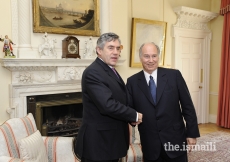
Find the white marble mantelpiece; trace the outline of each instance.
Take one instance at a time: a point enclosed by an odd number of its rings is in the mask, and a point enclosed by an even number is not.
[[[10,71],[12,76],[11,83],[9,86],[10,96],[10,107],[6,109],[11,118],[17,117],[21,117],[26,116],[27,112],[27,96],[50,94],[66,93],[81,92],[81,80],[82,74],[86,67],[90,65],[95,59],[0,59],[2,66]],[[122,65],[125,60],[119,60],[117,65]]]
[[[68,67],[75,66],[80,67],[78,66],[86,67],[92,63],[95,59],[70,59],[72,58],[64,59],[21,59],[19,58],[15,59],[11,59],[3,58],[5,59],[0,59],[0,62],[3,64],[1,65],[11,71],[16,71],[35,70],[41,70],[50,69],[58,67]],[[117,65],[121,65],[123,64],[125,60],[119,60],[117,64]]]

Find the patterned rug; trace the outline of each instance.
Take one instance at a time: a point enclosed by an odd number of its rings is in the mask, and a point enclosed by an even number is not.
[[[230,162],[230,133],[228,133],[221,131],[217,131],[219,132],[214,132],[200,137],[200,138],[197,139],[197,144],[196,148],[192,152],[188,153],[188,161],[191,162]]]

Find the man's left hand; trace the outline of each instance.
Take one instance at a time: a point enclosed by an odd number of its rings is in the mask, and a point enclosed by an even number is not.
[[[187,138],[187,143],[189,147],[189,150],[188,150],[190,153],[196,144],[196,140],[197,142],[196,138]]]

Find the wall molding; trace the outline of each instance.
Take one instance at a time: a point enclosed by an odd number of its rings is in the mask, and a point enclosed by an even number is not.
[[[213,114],[209,114],[209,121],[208,119],[209,123],[216,123],[217,119],[217,115]]]
[[[209,95],[219,96],[217,95],[220,95],[216,92],[210,92]]]

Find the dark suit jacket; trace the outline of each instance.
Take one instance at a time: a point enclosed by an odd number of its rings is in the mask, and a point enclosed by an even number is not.
[[[136,121],[136,117],[137,115],[135,110],[127,106],[127,90],[125,85],[122,79],[119,79],[109,66],[99,59],[97,58],[91,65],[87,67],[83,73],[82,80],[83,106],[83,120],[77,139],[75,146],[75,154],[79,157],[84,157],[87,159],[99,161],[100,160],[111,160],[120,158],[126,156],[129,145],[129,139],[128,122]]]
[[[154,160],[158,158],[160,153],[161,146],[166,144],[177,145],[181,149],[186,148],[186,137],[190,137],[194,138],[199,137],[199,133],[196,114],[187,86],[180,72],[177,70],[161,68],[159,66],[157,74],[157,100],[155,104],[152,98],[150,91],[144,75],[144,72],[142,71],[130,77],[127,82],[127,86],[130,96],[130,101],[129,105],[134,108],[139,112],[143,114],[143,121],[138,127],[140,134],[142,149],[144,157],[149,160]],[[185,153],[185,152],[179,150],[177,151],[166,151],[167,155],[171,158],[177,157]],[[184,123],[183,117],[186,122],[186,127]]]

